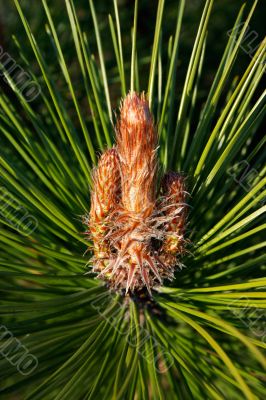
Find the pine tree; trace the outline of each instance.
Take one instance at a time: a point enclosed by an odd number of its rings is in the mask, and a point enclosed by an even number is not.
[[[180,0],[175,8],[176,22],[169,39],[164,36],[167,19],[164,12],[168,1],[158,0],[156,19],[147,22],[154,35],[148,62],[138,29],[139,5],[136,0],[128,15],[134,14],[130,55],[124,31],[129,30],[129,17],[120,21],[121,7],[116,0],[105,6],[105,20],[110,24],[102,29],[92,0],[85,5],[92,22],[89,26],[83,24],[73,0],[65,0],[65,7],[59,11],[67,15],[67,26],[55,22],[54,9],[46,0],[38,1],[42,15],[37,33],[19,0],[14,0],[23,33],[14,39],[16,54],[13,70],[4,61],[4,47],[0,48],[1,75],[5,79],[0,94],[1,145],[0,150],[0,249],[1,299],[0,349],[1,399],[114,399],[264,399],[265,337],[265,256],[263,250],[265,175],[263,146],[266,139],[259,134],[265,110],[265,94],[259,85],[265,71],[265,39],[247,54],[247,35],[257,3],[242,5],[233,26],[228,27],[227,43],[207,94],[200,89],[208,67],[205,62],[209,44],[206,31],[212,31],[212,11],[214,0],[205,0],[183,82],[179,78],[181,33],[186,0]],[[139,112],[126,114],[127,103],[133,97]],[[17,70],[27,73],[27,81],[24,87],[19,84]],[[102,34],[110,36],[114,48],[106,48]],[[144,124],[139,131],[135,123],[140,115]],[[132,132],[139,133],[137,144],[132,142]],[[242,53],[248,66],[238,63]],[[235,66],[242,72],[236,75]]]

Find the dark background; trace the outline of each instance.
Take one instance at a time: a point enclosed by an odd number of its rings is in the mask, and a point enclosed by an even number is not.
[[[207,48],[201,85],[202,97],[209,88],[216,71],[228,38],[227,31],[232,27],[243,1],[237,0],[215,0],[209,26]],[[140,88],[145,90],[149,68],[147,60],[151,53],[157,8],[157,1],[145,0],[139,0],[139,6],[137,40],[137,46],[140,69]],[[12,0],[0,0],[0,44],[18,63],[18,52],[12,39],[12,35],[16,36],[21,44],[23,51],[34,65],[34,59],[20,19]],[[178,67],[178,86],[181,91],[196,32],[205,1],[200,0],[188,0],[185,9],[181,33]],[[96,0],[95,4],[107,66],[108,78],[111,85],[111,97],[114,102],[119,94],[120,87],[117,83],[117,71],[114,65],[114,54],[108,21],[109,12],[114,18],[113,1]],[[60,85],[60,77],[56,65],[53,65],[53,49],[45,30],[46,17],[43,9],[41,0],[22,0],[21,4],[40,47],[44,53],[47,61],[58,77],[57,81]],[[63,50],[75,82],[79,83],[79,70],[76,66],[76,58],[74,45],[71,40],[70,28],[64,0],[48,1],[59,36]],[[126,73],[129,79],[129,73],[131,49],[131,29],[133,22],[134,0],[119,0],[119,8]],[[163,21],[162,47],[163,65],[167,62],[167,54],[168,42],[170,35],[174,35],[178,0],[166,0]],[[88,0],[75,0],[75,5],[82,28],[87,32],[91,48],[97,58],[95,38]],[[264,35],[264,25],[265,18],[263,1],[260,1],[250,24],[250,31],[255,31],[258,35],[256,45],[261,41]],[[241,73],[249,62],[251,58],[241,50],[235,69],[235,73]],[[248,6],[252,6],[252,2],[247,2]]]

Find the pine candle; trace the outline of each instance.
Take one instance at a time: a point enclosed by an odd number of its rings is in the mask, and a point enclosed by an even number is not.
[[[175,268],[180,264],[179,259],[185,250],[185,242],[184,238],[187,208],[186,201],[187,194],[183,176],[175,172],[166,173],[159,187],[158,199],[156,198],[158,175],[158,137],[153,118],[144,94],[139,95],[131,91],[121,103],[120,114],[116,127],[116,146],[103,153],[94,172],[94,186],[91,196],[91,208],[89,218],[89,230],[94,247],[93,272],[98,273],[98,277],[109,282],[110,287],[117,290],[124,289],[133,292],[146,287],[150,294],[153,287],[161,285],[164,279],[172,279]]]

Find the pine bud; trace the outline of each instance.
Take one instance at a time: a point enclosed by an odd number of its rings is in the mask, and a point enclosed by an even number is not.
[[[161,185],[163,198],[163,212],[166,217],[167,215],[167,222],[165,225],[166,236],[160,253],[169,255],[168,259],[171,259],[170,255],[174,256],[173,259],[179,254],[183,253],[185,248],[184,247],[185,242],[184,237],[187,210],[187,206],[186,202],[187,194],[185,186],[185,180],[183,176],[175,172],[169,172],[163,176]]]
[[[105,265],[106,260],[109,260],[110,256],[110,249],[109,242],[105,237],[110,229],[109,225],[110,225],[109,217],[111,213],[115,208],[120,199],[121,192],[120,181],[120,173],[118,156],[116,150],[112,148],[103,153],[99,161],[97,169],[95,169],[93,176],[94,187],[91,196],[91,206],[89,218],[89,228],[94,246],[94,259],[95,263],[94,267],[94,271],[102,270]]]
[[[154,206],[155,200],[156,172],[157,162],[156,156],[157,138],[157,134],[149,108],[148,102],[143,94],[139,97],[134,91],[126,97],[122,103],[120,115],[120,119],[117,124],[117,147],[121,164],[122,190],[122,204],[126,210],[138,213],[146,213],[151,214]]]
[[[158,139],[152,115],[147,101],[144,94],[139,95],[131,91],[122,103],[116,129],[117,148],[105,152],[100,159],[98,167],[94,174],[94,188],[92,195],[89,227],[94,245],[94,272],[99,272],[98,278],[108,281],[110,287],[116,289],[124,289],[131,292],[140,290],[145,286],[150,294],[152,288],[161,284],[164,278],[172,279],[175,266],[177,262],[177,255],[184,252],[184,234],[186,214],[184,177],[176,173],[167,173],[163,179],[161,187],[162,193],[162,199],[158,207],[156,199],[157,167],[157,151]]]

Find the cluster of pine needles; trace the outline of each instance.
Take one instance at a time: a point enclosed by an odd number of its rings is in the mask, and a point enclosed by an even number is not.
[[[139,13],[140,1],[136,0],[129,11],[116,0],[105,2],[105,12],[100,14],[96,2],[88,0],[81,13],[76,1],[66,0],[58,15],[47,0],[37,0],[40,16],[37,28],[23,1],[14,0],[17,32],[8,51],[15,61],[41,89],[37,98],[28,102],[16,79],[15,73],[1,58],[0,123],[1,144],[0,149],[0,351],[1,399],[54,400],[116,400],[265,399],[265,271],[264,234],[265,228],[265,138],[259,133],[265,112],[265,94],[260,85],[265,72],[265,40],[260,37],[251,57],[242,49],[252,23],[258,0],[242,5],[232,27],[225,19],[221,42],[226,43],[220,58],[214,60],[214,76],[207,75],[207,54],[212,45],[209,33],[213,32],[216,0],[203,0],[192,45],[181,58],[183,26],[190,1],[179,0],[171,10],[176,19],[175,25],[168,21],[170,0],[158,0],[155,18]],[[144,46],[139,25],[143,17],[146,27],[154,33],[151,42]],[[85,234],[80,215],[86,215],[89,235]],[[124,98],[114,129],[114,112]]]

